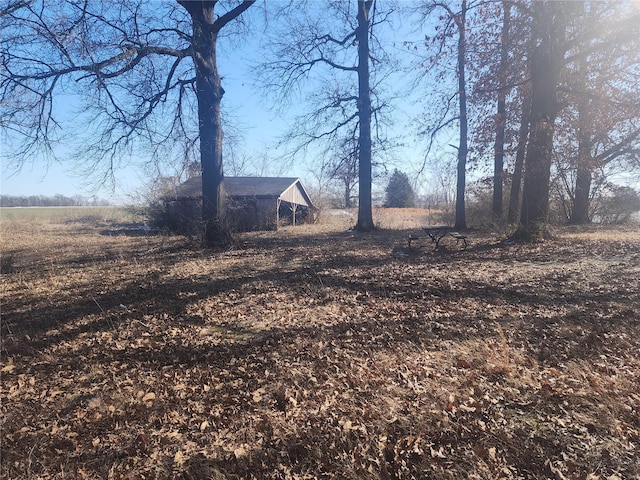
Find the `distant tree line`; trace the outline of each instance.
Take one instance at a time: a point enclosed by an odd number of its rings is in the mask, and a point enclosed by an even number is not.
[[[636,218],[640,219],[640,191],[628,186],[620,185],[598,179],[598,183],[592,192],[589,204],[589,222],[607,224],[621,224],[631,221]],[[484,177],[469,184],[467,190],[469,202],[468,207],[468,215],[473,218],[474,225],[490,225],[493,220],[491,208],[493,188],[492,177]],[[574,197],[567,192],[565,184],[557,178],[552,179],[549,206],[549,222],[555,225],[571,224],[571,215],[573,211]],[[441,209],[446,204],[439,198],[433,199],[428,197],[426,206],[431,207],[435,205]],[[510,176],[505,176],[505,183],[508,187],[512,186]]]
[[[52,196],[36,195],[24,196],[0,195],[0,207],[42,207],[65,206],[107,206],[111,204],[106,200],[95,197],[85,197],[78,195],[70,197],[58,194]]]

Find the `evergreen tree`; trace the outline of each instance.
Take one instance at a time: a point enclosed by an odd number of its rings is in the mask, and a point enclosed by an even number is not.
[[[395,169],[389,180],[389,182],[386,188],[386,198],[385,207],[406,208],[415,207],[415,195],[407,174]]]

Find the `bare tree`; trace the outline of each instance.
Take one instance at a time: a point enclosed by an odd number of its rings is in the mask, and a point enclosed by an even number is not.
[[[462,0],[454,7],[450,2],[428,1],[423,4],[423,19],[429,18],[441,10],[441,27],[436,35],[426,40],[426,45],[430,50],[431,59],[424,64],[427,70],[434,70],[442,67],[439,63],[442,57],[446,57],[447,43],[451,37],[456,39],[455,58],[456,90],[444,103],[443,111],[435,124],[425,129],[423,133],[427,133],[431,139],[429,151],[437,134],[454,124],[458,124],[458,145],[452,145],[457,150],[457,163],[456,167],[457,175],[455,221],[455,229],[466,229],[465,195],[468,148],[468,130],[467,85],[466,71],[467,65],[467,16],[471,7],[466,0]],[[451,115],[452,106],[457,105],[456,114]]]
[[[337,153],[338,161],[328,162],[341,168],[323,168],[327,172],[343,173],[350,170],[348,163],[353,160],[352,151],[345,157],[345,146],[357,146],[358,197],[359,201],[357,230],[366,231],[374,229],[372,210],[373,143],[379,144],[384,140],[380,134],[381,112],[385,105],[377,94],[380,80],[374,76],[386,62],[376,36],[377,27],[388,20],[389,14],[380,12],[373,0],[356,2],[296,3],[281,14],[281,28],[271,46],[275,59],[260,66],[264,85],[275,94],[279,104],[287,106],[295,94],[304,91],[310,111],[297,120],[286,141],[293,146],[294,154],[313,145],[324,145],[325,158]],[[371,43],[375,45],[376,55],[372,54]],[[312,91],[305,90],[313,84]]]
[[[371,6],[375,3],[371,0],[358,0],[357,23],[355,38],[358,45],[358,63],[357,67],[358,81],[358,97],[357,101],[359,125],[359,200],[358,217],[356,229],[360,231],[368,231],[374,229],[374,225],[372,213],[372,163],[371,118],[372,114],[370,84],[370,74],[369,67],[370,57],[369,34]]]
[[[343,201],[345,208],[350,208],[353,206],[354,192],[358,183],[359,175],[358,161],[359,155],[358,138],[354,135],[348,135],[341,144],[338,144],[338,149],[329,153],[330,158],[326,164],[327,178],[337,181],[342,188],[343,195]]]
[[[70,92],[83,98],[85,130],[96,134],[81,152],[94,163],[106,161],[108,173],[117,168],[121,157],[142,145],[158,159],[180,141],[186,150],[199,149],[203,183],[203,216],[205,244],[212,246],[229,243],[230,235],[224,224],[221,103],[224,92],[217,66],[217,42],[222,29],[239,18],[255,1],[223,2],[217,0],[194,2],[189,1],[150,3],[139,0],[121,0],[107,3],[82,0],[51,1],[40,0],[5,3],[2,7],[2,70],[0,74],[0,101],[4,107],[0,124],[7,137],[22,139],[14,152],[18,164],[34,153],[52,153],[60,130],[60,110],[56,103],[62,94]]]

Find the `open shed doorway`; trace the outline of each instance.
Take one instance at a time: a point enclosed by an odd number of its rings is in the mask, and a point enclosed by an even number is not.
[[[309,222],[311,213],[309,205],[302,205],[284,200],[278,197],[277,204],[277,226],[294,226]]]

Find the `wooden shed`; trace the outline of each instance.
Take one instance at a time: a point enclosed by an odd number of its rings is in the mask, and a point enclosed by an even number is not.
[[[317,218],[317,210],[299,178],[289,177],[225,177],[224,182],[225,193],[227,197],[228,221],[233,231],[273,230],[283,225],[293,225],[313,221]],[[175,225],[199,219],[201,208],[201,177],[194,177],[178,186],[175,197],[167,200],[167,213]]]

